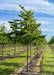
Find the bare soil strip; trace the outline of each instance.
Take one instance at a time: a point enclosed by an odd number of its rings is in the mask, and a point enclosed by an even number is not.
[[[25,62],[23,67],[18,68],[15,72],[12,72],[14,73],[10,75],[39,75],[41,70],[41,63],[44,51],[46,46],[38,52],[35,56],[33,54],[31,61],[31,65],[30,62],[30,57],[29,59],[29,63],[28,72],[26,72],[27,70],[26,62]]]
[[[24,53],[28,51],[26,49],[25,51],[21,51],[15,54],[16,55],[12,54],[7,56],[5,56],[2,58],[0,58],[0,62],[4,61],[11,58],[18,57],[19,55]]]

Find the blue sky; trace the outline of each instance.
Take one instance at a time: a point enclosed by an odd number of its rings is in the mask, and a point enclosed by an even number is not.
[[[25,7],[26,10],[31,10],[29,9],[34,10],[34,16],[37,20],[38,18],[37,23],[41,22],[39,23],[41,23],[41,28],[43,32],[42,33],[42,34],[46,34],[49,36],[46,37],[47,41],[49,41],[52,35],[53,37],[54,35],[54,0],[0,0],[0,24],[5,23],[5,25],[7,28],[8,31],[10,29],[10,25],[9,25],[8,21],[11,21],[13,19],[18,19],[17,14],[21,13],[19,11],[21,10],[18,5],[20,4]]]

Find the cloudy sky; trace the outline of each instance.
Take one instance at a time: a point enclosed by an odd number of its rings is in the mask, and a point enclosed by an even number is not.
[[[41,28],[43,32],[42,33],[42,34],[46,34],[49,36],[46,37],[47,41],[49,41],[52,35],[53,37],[54,35],[54,0],[0,0],[0,24],[5,23],[5,24],[7,28],[8,31],[10,28],[10,24],[9,26],[8,21],[11,21],[13,19],[18,19],[17,14],[19,13],[20,9],[18,5],[20,4],[25,7],[26,10],[31,10],[29,9],[34,10],[35,13],[34,16],[37,20],[38,18],[37,22],[41,22]]]

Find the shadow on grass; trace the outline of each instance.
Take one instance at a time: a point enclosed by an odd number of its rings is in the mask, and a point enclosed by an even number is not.
[[[27,56],[19,56],[16,58],[27,58]],[[29,56],[28,55],[28,57],[29,57]]]
[[[11,58],[11,61],[9,62],[1,62],[0,65],[0,75],[9,75],[13,72],[19,67],[23,66],[22,62],[18,62],[17,64],[17,61],[21,61],[20,60],[16,60],[16,62],[13,61],[14,62],[10,62],[13,60]],[[14,57],[17,58],[21,58],[21,60],[24,58],[26,58],[26,56],[22,55],[23,56]],[[13,59],[14,59],[14,58],[13,57]]]
[[[49,59],[53,58],[54,58],[54,57],[43,57],[46,58],[51,58]]]
[[[6,66],[6,68],[2,69],[4,68],[0,68],[0,75],[9,75],[16,69],[14,68],[20,67],[20,63],[7,63],[5,62],[0,64],[2,66]]]
[[[43,71],[42,70],[41,75],[54,75],[54,72],[47,71]]]
[[[1,69],[0,67],[0,75],[11,75],[9,74],[13,72],[13,70],[8,68],[6,69]]]
[[[52,68],[54,68],[54,65],[50,64],[52,65],[45,65],[47,64],[41,66],[45,67],[43,66],[47,67],[45,68],[50,67],[51,69],[51,71],[47,70],[47,71],[43,69],[42,68],[41,75],[54,75],[54,71],[53,73]]]
[[[50,68],[54,67],[54,65],[45,65],[47,64],[41,66],[45,66],[47,68],[48,67],[52,67]]]
[[[54,62],[54,61],[45,61],[48,62]]]
[[[21,65],[18,63],[9,63],[3,62],[5,63],[1,63],[0,65],[11,66],[13,66],[16,67]]]

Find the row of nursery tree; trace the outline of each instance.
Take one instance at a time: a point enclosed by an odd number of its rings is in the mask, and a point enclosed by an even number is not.
[[[10,28],[12,29],[11,32],[6,32],[6,26],[5,28],[4,24],[0,26],[0,44],[4,45],[5,44],[22,44],[26,45],[29,44],[33,44],[38,46],[39,45],[40,46],[47,43],[46,39],[45,38],[46,35],[42,35],[42,32],[40,27],[41,25],[41,23],[37,23],[37,19],[34,18],[34,11],[29,10],[28,12],[23,6],[19,5],[19,6],[22,10],[21,9],[20,14],[17,14],[18,18],[21,18],[19,19],[13,19],[12,21],[8,21],[10,24]]]
[[[54,44],[54,36],[52,36],[48,43],[49,44]]]

